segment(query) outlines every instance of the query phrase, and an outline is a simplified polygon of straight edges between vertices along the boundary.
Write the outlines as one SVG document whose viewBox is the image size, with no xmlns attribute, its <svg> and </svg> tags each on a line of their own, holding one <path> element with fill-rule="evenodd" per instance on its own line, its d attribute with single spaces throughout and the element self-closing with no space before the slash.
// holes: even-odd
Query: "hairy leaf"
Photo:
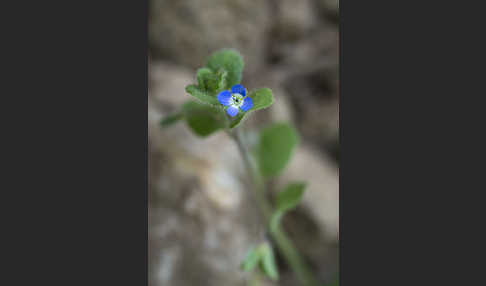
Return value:
<svg viewBox="0 0 486 286">
<path fill-rule="evenodd" d="M 279 276 L 273 251 L 273 249 L 267 244 L 266 244 L 262 247 L 261 252 L 262 258 L 261 260 L 262 264 L 261 264 L 263 272 L 271 279 L 274 280 L 278 280 Z"/>
<path fill-rule="evenodd" d="M 285 167 L 289 161 L 298 142 L 298 138 L 297 133 L 293 127 L 286 123 L 276 123 L 264 129 L 260 133 L 260 137 L 256 152 L 260 171 L 264 177 L 272 177 L 278 175 Z"/>
<path fill-rule="evenodd" d="M 287 211 L 296 207 L 300 201 L 302 197 L 306 187 L 306 183 L 302 182 L 295 182 L 287 185 L 285 189 L 277 195 L 276 200 L 276 209 L 283 211 Z"/>
<path fill-rule="evenodd" d="M 224 116 L 223 112 L 220 108 L 214 107 L 196 102 L 191 101 L 184 104 L 183 107 L 184 117 L 188 126 L 195 134 L 200 136 L 205 137 L 220 129 L 224 128 Z"/>
<path fill-rule="evenodd" d="M 204 91 L 210 95 L 214 96 L 225 88 L 228 72 L 225 70 L 221 70 L 216 72 L 206 67 L 198 69 L 197 74 L 198 88 L 202 91 Z"/>
<path fill-rule="evenodd" d="M 199 87 L 195 85 L 189 85 L 187 86 L 186 87 L 186 92 L 187 92 L 197 99 L 203 103 L 205 103 L 213 105 L 219 105 L 219 103 L 216 97 L 212 96 L 203 90 Z"/>
<path fill-rule="evenodd" d="M 254 104 L 252 109 L 251 110 L 253 111 L 266 108 L 273 104 L 274 100 L 272 91 L 268 88 L 261 88 L 251 92 L 249 95 L 252 99 Z"/>
<path fill-rule="evenodd" d="M 296 207 L 301 200 L 306 186 L 305 182 L 294 182 L 296 183 L 291 183 L 287 185 L 285 189 L 277 195 L 276 200 L 276 207 L 274 212 L 271 217 L 270 223 L 270 227 L 271 231 L 277 230 L 277 228 L 283 215 L 290 210 Z"/>
<path fill-rule="evenodd" d="M 245 259 L 242 263 L 241 266 L 242 270 L 247 272 L 253 270 L 260 260 L 261 256 L 260 249 L 258 248 L 252 248 L 248 253 Z"/>
<path fill-rule="evenodd" d="M 232 86 L 241 82 L 242 73 L 244 64 L 241 56 L 239 52 L 235 50 L 229 49 L 224 49 L 214 53 L 210 56 L 206 66 L 211 69 L 215 72 L 221 72 L 221 70 L 227 71 L 227 75 L 223 90 L 224 89 L 230 89 Z"/>
</svg>

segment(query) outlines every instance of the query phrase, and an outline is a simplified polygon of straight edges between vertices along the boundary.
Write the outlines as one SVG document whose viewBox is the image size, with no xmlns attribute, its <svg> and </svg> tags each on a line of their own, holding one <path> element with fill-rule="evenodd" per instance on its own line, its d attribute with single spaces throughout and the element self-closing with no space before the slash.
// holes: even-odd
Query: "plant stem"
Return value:
<svg viewBox="0 0 486 286">
<path fill-rule="evenodd" d="M 275 241 L 279 250 L 282 254 L 285 259 L 295 273 L 298 279 L 303 285 L 308 286 L 314 286 L 318 285 L 318 284 L 308 266 L 303 259 L 285 232 L 281 228 L 277 228 L 275 231 L 271 232 L 272 237 Z"/>
<path fill-rule="evenodd" d="M 269 221 L 271 214 L 271 207 L 269 203 L 266 199 L 263 192 L 265 187 L 262 179 L 257 172 L 256 168 L 253 166 L 255 165 L 252 161 L 250 155 L 243 142 L 241 134 L 241 130 L 239 128 L 235 128 L 235 130 L 232 136 L 236 143 L 238 147 L 239 152 L 243 160 L 246 169 L 254 185 L 252 189 L 254 197 L 257 203 L 263 218 L 265 222 Z"/>
<path fill-rule="evenodd" d="M 265 185 L 262 176 L 257 171 L 249 152 L 246 148 L 242 139 L 241 131 L 239 128 L 235 128 L 232 134 L 229 130 L 228 133 L 235 141 L 238 147 L 239 152 L 244 162 L 245 167 L 255 186 L 252 188 L 254 197 L 261 213 L 266 226 L 268 227 L 272 212 L 272 208 L 265 196 Z M 275 242 L 277 247 L 289 265 L 295 273 L 299 281 L 306 286 L 316 286 L 317 282 L 314 278 L 312 273 L 307 265 L 285 232 L 279 227 L 274 231 L 270 231 L 270 235 Z"/>
</svg>

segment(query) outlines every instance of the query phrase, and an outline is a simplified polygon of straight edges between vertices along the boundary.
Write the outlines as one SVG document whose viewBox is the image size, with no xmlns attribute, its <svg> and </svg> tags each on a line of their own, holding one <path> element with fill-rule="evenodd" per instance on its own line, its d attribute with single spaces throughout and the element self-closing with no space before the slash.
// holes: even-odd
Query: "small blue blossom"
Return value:
<svg viewBox="0 0 486 286">
<path fill-rule="evenodd" d="M 253 106 L 252 99 L 248 96 L 246 96 L 246 90 L 241 84 L 237 84 L 232 87 L 231 91 L 225 90 L 219 93 L 217 97 L 218 101 L 224 106 L 228 106 L 226 112 L 232 117 L 236 116 L 240 108 L 244 112 L 250 110 Z"/>
</svg>

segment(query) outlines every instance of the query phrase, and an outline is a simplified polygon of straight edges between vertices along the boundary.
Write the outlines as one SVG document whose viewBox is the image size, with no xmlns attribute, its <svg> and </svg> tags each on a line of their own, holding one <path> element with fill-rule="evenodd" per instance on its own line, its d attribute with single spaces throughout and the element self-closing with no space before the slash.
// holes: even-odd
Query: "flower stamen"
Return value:
<svg viewBox="0 0 486 286">
<path fill-rule="evenodd" d="M 230 105 L 231 105 L 235 107 L 240 107 L 243 103 L 243 98 L 244 98 L 241 94 L 237 93 L 233 93 L 230 101 Z"/>
</svg>

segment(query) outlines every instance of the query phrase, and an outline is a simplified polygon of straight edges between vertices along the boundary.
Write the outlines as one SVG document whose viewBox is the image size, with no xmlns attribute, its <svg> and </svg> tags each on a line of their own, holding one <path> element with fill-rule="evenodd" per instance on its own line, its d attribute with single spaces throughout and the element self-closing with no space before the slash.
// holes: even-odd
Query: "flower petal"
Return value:
<svg viewBox="0 0 486 286">
<path fill-rule="evenodd" d="M 250 97 L 246 97 L 243 99 L 243 103 L 240 107 L 241 110 L 245 112 L 249 110 L 253 107 L 253 103 L 251 98 Z"/>
<path fill-rule="evenodd" d="M 246 90 L 241 84 L 237 84 L 232 87 L 232 93 L 235 94 L 233 93 L 238 93 L 242 95 L 243 97 L 246 96 Z"/>
<path fill-rule="evenodd" d="M 238 110 L 239 111 L 237 107 L 233 106 L 229 106 L 226 111 L 227 111 L 228 114 L 232 117 L 233 117 L 238 114 Z"/>
<path fill-rule="evenodd" d="M 230 104 L 230 100 L 232 96 L 230 92 L 227 90 L 225 90 L 221 92 L 217 95 L 218 102 L 219 101 L 222 105 L 227 106 Z"/>
</svg>

